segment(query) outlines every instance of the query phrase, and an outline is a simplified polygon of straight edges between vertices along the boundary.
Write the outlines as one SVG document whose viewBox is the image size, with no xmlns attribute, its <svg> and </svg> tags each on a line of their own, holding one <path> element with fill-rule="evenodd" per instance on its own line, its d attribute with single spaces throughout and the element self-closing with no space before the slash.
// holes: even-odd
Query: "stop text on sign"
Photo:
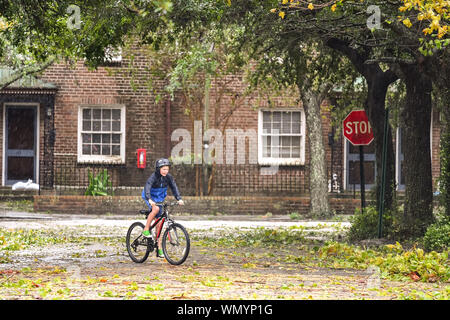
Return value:
<svg viewBox="0 0 450 320">
<path fill-rule="evenodd" d="M 373 133 L 372 128 L 369 122 L 363 121 L 356 121 L 350 122 L 350 121 L 346 123 L 345 133 L 349 135 L 356 134 L 362 134 Z"/>
</svg>

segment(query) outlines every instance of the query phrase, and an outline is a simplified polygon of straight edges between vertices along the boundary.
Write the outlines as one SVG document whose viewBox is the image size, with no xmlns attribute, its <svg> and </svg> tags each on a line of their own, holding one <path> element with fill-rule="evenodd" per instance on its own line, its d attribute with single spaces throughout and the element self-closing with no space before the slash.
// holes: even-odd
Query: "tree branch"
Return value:
<svg viewBox="0 0 450 320">
<path fill-rule="evenodd" d="M 367 58 L 364 57 L 354 49 L 350 47 L 350 42 L 335 38 L 330 38 L 327 40 L 325 40 L 325 44 L 329 47 L 340 52 L 350 59 L 350 60 L 358 71 L 360 73 L 366 77 L 367 73 L 367 69 L 364 63 Z"/>
<path fill-rule="evenodd" d="M 368 65 L 372 64 L 385 63 L 393 64 L 391 63 L 406 64 L 410 65 L 418 63 L 414 60 L 403 59 L 394 57 L 381 57 L 379 58 L 373 59 L 369 59 L 364 62 L 364 64 Z"/>
<path fill-rule="evenodd" d="M 56 57 L 52 56 L 42 63 L 37 65 L 25 66 L 24 67 L 14 71 L 13 73 L 3 79 L 0 79 L 0 90 L 4 89 L 11 84 L 25 76 L 35 74 L 44 70 L 54 63 L 56 61 Z"/>
</svg>

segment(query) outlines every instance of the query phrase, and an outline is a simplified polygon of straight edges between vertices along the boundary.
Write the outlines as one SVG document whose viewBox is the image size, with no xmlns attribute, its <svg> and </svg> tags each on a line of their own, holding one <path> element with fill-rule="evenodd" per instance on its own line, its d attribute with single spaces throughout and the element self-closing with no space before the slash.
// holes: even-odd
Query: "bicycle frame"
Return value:
<svg viewBox="0 0 450 320">
<path fill-rule="evenodd" d="M 170 224 L 174 222 L 173 221 L 169 216 L 169 211 L 168 207 L 176 204 L 176 202 L 172 203 L 155 203 L 158 205 L 162 205 L 163 212 L 160 217 L 156 218 L 152 223 L 149 229 L 150 233 L 161 221 L 161 226 L 158 231 L 157 229 L 156 232 L 156 237 L 155 241 L 157 245 L 157 243 L 161 234 L 161 232 L 163 228 L 163 226 L 166 221 Z M 146 219 L 147 219 L 150 212 L 146 210 L 145 215 L 146 213 Z M 169 241 L 170 239 L 170 233 L 169 235 Z"/>
<path fill-rule="evenodd" d="M 162 228 L 166 219 L 166 217 L 165 216 L 161 216 L 153 221 L 153 222 L 150 226 L 150 231 L 152 231 L 154 227 L 155 229 L 160 222 L 161 222 L 161 226 L 158 231 L 157 229 L 156 231 L 156 237 L 155 241 L 159 241 L 158 240 L 161 234 Z"/>
</svg>

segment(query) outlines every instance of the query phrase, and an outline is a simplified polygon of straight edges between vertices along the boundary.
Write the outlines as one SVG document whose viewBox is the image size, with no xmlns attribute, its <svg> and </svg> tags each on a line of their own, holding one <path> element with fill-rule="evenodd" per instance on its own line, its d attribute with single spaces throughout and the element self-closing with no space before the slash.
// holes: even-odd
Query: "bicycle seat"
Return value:
<svg viewBox="0 0 450 320">
<path fill-rule="evenodd" d="M 140 213 L 146 215 L 150 214 L 150 212 L 152 211 L 148 210 L 142 209 L 144 210 L 140 210 Z"/>
</svg>

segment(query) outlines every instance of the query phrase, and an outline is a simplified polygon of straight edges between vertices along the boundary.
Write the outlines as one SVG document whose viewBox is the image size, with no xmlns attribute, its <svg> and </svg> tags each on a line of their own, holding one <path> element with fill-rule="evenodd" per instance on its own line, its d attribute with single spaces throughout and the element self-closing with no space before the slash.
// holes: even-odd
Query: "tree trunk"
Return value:
<svg viewBox="0 0 450 320">
<path fill-rule="evenodd" d="M 433 223 L 432 206 L 432 175 L 431 166 L 430 135 L 431 113 L 432 108 L 431 97 L 432 83 L 430 79 L 422 73 L 417 65 L 401 65 L 400 68 L 403 74 L 406 87 L 406 98 L 405 105 L 402 109 L 400 114 L 403 124 L 404 142 L 403 146 L 404 154 L 404 168 L 406 189 L 404 210 L 400 236 L 413 238 L 423 236 L 429 224 Z"/>
<path fill-rule="evenodd" d="M 382 181 L 382 160 L 384 133 L 385 109 L 385 100 L 387 91 L 390 84 L 398 78 L 393 73 L 387 72 L 378 72 L 370 72 L 368 78 L 366 78 L 368 85 L 368 92 L 365 104 L 365 110 L 367 114 L 373 130 L 374 136 L 376 163 L 376 186 L 375 190 L 376 194 L 376 206 L 378 209 L 381 201 L 382 201 L 380 192 Z M 395 186 L 395 156 L 391 126 L 388 125 L 387 149 L 385 187 L 384 208 L 388 210 L 392 209 L 394 204 Z"/>
<path fill-rule="evenodd" d="M 368 86 L 368 94 L 364 108 L 373 129 L 376 154 L 376 166 L 377 170 L 376 181 L 376 201 L 378 209 L 381 200 L 380 195 L 382 168 L 382 154 L 384 135 L 384 126 L 385 104 L 386 93 L 389 85 L 399 78 L 392 70 L 383 71 L 378 64 L 367 64 L 365 63 L 369 55 L 369 51 L 358 51 L 351 47 L 350 43 L 336 38 L 330 38 L 325 42 L 329 47 L 342 53 L 349 59 L 361 75 L 366 79 Z M 395 184 L 394 151 L 391 126 L 388 126 L 388 137 L 386 169 L 386 179 L 384 207 L 387 210 L 392 209 L 394 204 Z"/>
<path fill-rule="evenodd" d="M 325 217 L 331 214 L 328 198 L 328 191 L 326 169 L 325 148 L 324 150 L 322 125 L 320 111 L 321 102 L 323 101 L 323 94 L 317 94 L 310 89 L 303 91 L 299 87 L 305 112 L 310 150 L 309 154 L 310 158 L 310 181 L 309 185 L 310 189 L 310 214 L 314 217 Z"/>
</svg>

